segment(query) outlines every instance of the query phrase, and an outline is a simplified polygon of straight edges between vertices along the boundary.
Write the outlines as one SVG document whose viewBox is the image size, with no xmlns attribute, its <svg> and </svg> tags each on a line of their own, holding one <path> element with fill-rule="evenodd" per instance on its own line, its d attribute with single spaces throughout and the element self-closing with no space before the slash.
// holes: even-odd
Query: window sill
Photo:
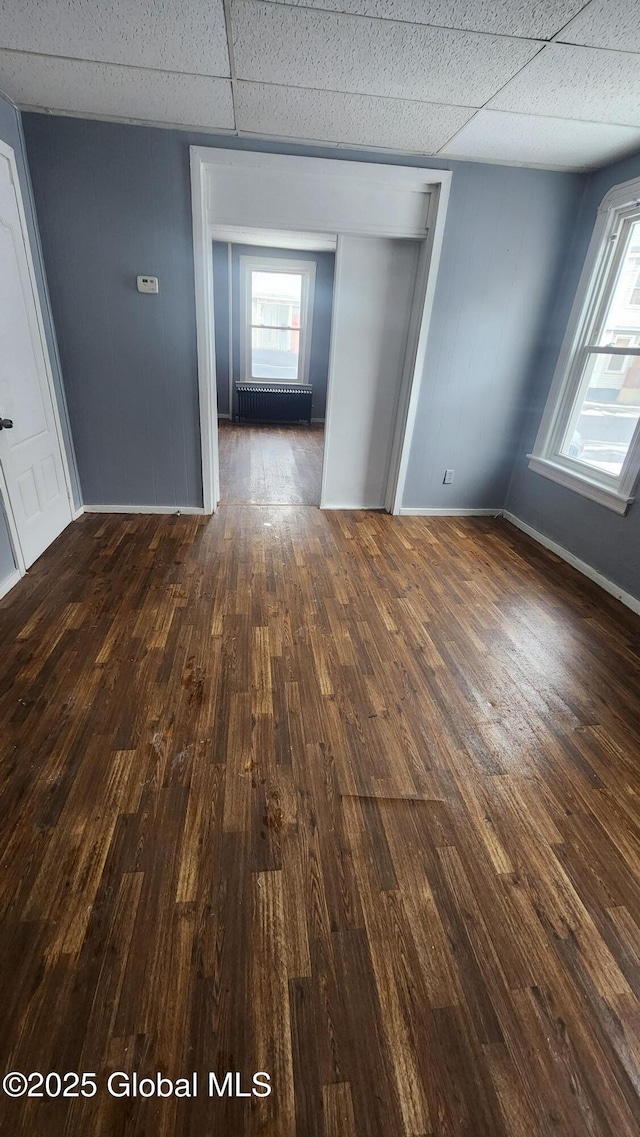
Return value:
<svg viewBox="0 0 640 1137">
<path fill-rule="evenodd" d="M 634 500 L 632 496 L 628 497 L 615 490 L 603 485 L 595 480 L 574 471 L 546 458 L 529 454 L 529 469 L 621 515 L 625 515 L 629 505 Z"/>
</svg>

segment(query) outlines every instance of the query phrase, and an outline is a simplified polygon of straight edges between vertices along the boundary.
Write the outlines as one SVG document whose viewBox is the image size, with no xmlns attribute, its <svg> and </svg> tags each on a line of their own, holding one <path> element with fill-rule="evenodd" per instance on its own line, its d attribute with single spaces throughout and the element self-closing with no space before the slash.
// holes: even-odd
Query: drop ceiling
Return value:
<svg viewBox="0 0 640 1137">
<path fill-rule="evenodd" d="M 77 0 L 0 0 L 0 87 L 20 108 L 256 136 L 442 157 L 577 170 L 595 168 L 640 150 L 640 27 L 638 0 L 375 0 Z"/>
</svg>

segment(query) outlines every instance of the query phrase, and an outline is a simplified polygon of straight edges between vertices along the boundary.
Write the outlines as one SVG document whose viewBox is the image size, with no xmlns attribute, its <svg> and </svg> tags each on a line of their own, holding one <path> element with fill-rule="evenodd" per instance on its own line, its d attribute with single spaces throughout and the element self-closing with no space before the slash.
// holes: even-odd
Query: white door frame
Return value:
<svg viewBox="0 0 640 1137">
<path fill-rule="evenodd" d="M 220 499 L 215 351 L 212 242 L 225 226 L 410 239 L 422 241 L 400 392 L 384 508 L 397 515 L 401 507 L 420 390 L 452 175 L 450 171 L 408 166 L 396 166 L 190 146 L 198 368 L 204 513 L 213 514 Z M 330 398 L 333 363 L 330 357 L 327 394 Z"/>
<path fill-rule="evenodd" d="M 54 425 L 60 451 L 66 493 L 69 501 L 72 518 L 76 517 L 77 511 L 74 504 L 68 458 L 65 444 L 45 331 L 40 298 L 33 260 L 21 187 L 13 148 L 0 139 L 0 152 L 8 161 L 16 198 L 30 284 L 33 297 L 39 338 L 44 359 L 46 379 L 52 402 Z M 16 563 L 17 572 L 21 578 L 27 571 L 25 561 L 4 475 L 0 469 L 0 493 Z"/>
</svg>

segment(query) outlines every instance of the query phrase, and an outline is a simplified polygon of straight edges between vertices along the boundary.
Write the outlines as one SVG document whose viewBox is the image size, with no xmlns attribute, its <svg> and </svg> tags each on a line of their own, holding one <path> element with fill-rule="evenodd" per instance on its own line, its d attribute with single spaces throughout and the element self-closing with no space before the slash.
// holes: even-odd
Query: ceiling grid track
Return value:
<svg viewBox="0 0 640 1137">
<path fill-rule="evenodd" d="M 231 90 L 233 109 L 234 130 L 239 133 L 238 113 L 237 104 L 238 100 L 237 95 L 237 79 L 235 65 L 233 38 L 233 31 L 231 13 L 231 0 L 223 0 L 225 24 L 227 40 L 231 85 Z"/>
<path fill-rule="evenodd" d="M 470 0 L 344 0 L 176 0 L 176 4 L 149 6 L 148 0 L 113 0 L 97 31 L 92 0 L 47 0 L 15 0 L 0 6 L 0 88 L 21 109 L 354 150 L 576 171 L 596 169 L 640 151 L 640 32 L 634 0 L 539 0 L 533 6 L 510 0 L 493 7 Z"/>
</svg>

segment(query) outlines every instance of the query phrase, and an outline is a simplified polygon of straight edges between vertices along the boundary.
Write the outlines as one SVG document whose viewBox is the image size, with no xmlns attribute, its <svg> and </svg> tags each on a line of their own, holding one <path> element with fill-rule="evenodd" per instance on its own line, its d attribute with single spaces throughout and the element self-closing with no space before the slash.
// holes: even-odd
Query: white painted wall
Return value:
<svg viewBox="0 0 640 1137">
<path fill-rule="evenodd" d="M 322 508 L 383 508 L 399 393 L 402 378 L 420 242 L 376 237 L 338 236 L 322 497 Z"/>
<path fill-rule="evenodd" d="M 418 236 L 424 239 L 429 223 L 430 193 L 436 184 L 443 184 L 444 171 L 433 171 L 415 167 L 388 166 L 273 154 L 218 150 L 192 146 L 192 161 L 203 161 L 207 167 L 205 204 L 209 224 L 218 228 L 233 226 L 333 234 L 340 232 L 384 235 L 402 238 Z"/>
</svg>

